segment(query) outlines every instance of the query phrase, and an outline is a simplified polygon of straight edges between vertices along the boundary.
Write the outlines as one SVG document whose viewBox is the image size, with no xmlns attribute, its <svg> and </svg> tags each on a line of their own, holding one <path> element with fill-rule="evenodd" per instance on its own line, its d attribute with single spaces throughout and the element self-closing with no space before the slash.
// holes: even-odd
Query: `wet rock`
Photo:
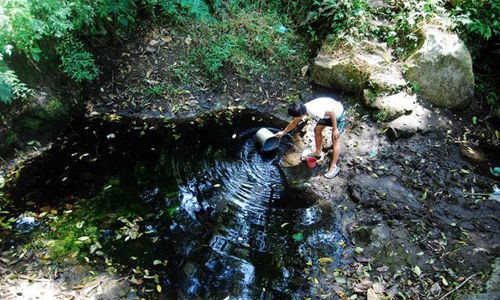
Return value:
<svg viewBox="0 0 500 300">
<path fill-rule="evenodd" d="M 22 216 L 24 217 L 20 217 L 15 221 L 14 226 L 15 229 L 22 233 L 28 233 L 40 225 L 40 224 L 34 217 L 30 216 Z"/>
<path fill-rule="evenodd" d="M 437 106 L 450 108 L 459 107 L 464 107 L 471 99 L 474 95 L 474 75 L 472 69 L 472 62 L 470 53 L 463 42 L 459 39 L 457 35 L 445 32 L 431 26 L 425 26 L 421 32 L 423 42 L 420 48 L 409 57 L 406 62 L 406 70 L 404 75 L 407 80 L 418 85 L 419 89 L 419 94 L 425 99 Z"/>
<path fill-rule="evenodd" d="M 390 217 L 398 219 L 416 215 L 420 216 L 421 205 L 418 199 L 408 190 L 395 181 L 387 177 L 379 178 L 375 178 L 365 174 L 354 176 L 349 187 L 349 192 L 354 200 L 366 207 L 372 207 L 376 209 L 381 210 Z"/>
</svg>

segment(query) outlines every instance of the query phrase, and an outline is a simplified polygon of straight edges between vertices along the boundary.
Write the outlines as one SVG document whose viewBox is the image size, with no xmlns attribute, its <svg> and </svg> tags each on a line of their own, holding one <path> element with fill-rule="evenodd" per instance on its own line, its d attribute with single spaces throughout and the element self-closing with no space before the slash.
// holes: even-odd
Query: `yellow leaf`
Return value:
<svg viewBox="0 0 500 300">
<path fill-rule="evenodd" d="M 310 261 L 309 260 L 306 264 L 306 265 L 311 266 L 314 264 Z"/>
<path fill-rule="evenodd" d="M 333 259 L 329 257 L 323 257 L 319 259 L 320 264 L 324 264 L 333 262 Z"/>
<path fill-rule="evenodd" d="M 282 224 L 281 223 L 281 228 L 283 228 L 289 224 L 290 223 L 286 222 Z"/>
<path fill-rule="evenodd" d="M 156 285 L 158 286 L 156 287 L 158 292 L 161 293 L 162 289 L 160 285 Z"/>
</svg>

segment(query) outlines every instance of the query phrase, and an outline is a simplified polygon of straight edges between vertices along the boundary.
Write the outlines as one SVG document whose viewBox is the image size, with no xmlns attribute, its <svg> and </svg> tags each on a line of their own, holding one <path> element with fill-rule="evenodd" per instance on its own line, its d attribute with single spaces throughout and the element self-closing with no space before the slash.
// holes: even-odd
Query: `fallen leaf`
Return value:
<svg viewBox="0 0 500 300">
<path fill-rule="evenodd" d="M 374 291 L 374 290 L 370 288 L 370 289 L 367 290 L 367 300 L 377 300 L 379 299 L 377 295 Z"/>
<path fill-rule="evenodd" d="M 192 39 L 189 35 L 184 41 L 187 45 L 190 45 L 192 41 Z"/>
<path fill-rule="evenodd" d="M 134 277 L 129 281 L 133 284 L 136 285 L 140 285 L 144 283 L 144 282 L 142 279 L 138 279 Z"/>
<path fill-rule="evenodd" d="M 441 288 L 438 282 L 437 282 L 432 285 L 430 290 L 431 294 L 436 296 L 440 294 L 442 289 Z"/>
<path fill-rule="evenodd" d="M 319 258 L 319 263 L 321 264 L 325 264 L 333 262 L 333 259 L 329 257 L 321 257 L 323 258 Z"/>
<path fill-rule="evenodd" d="M 158 292 L 161 293 L 162 289 L 163 288 L 159 285 L 157 285 L 157 287 L 156 287 Z"/>
<path fill-rule="evenodd" d="M 361 282 L 356 284 L 353 289 L 355 293 L 362 293 L 362 294 L 366 293 L 368 289 L 372 287 L 373 283 L 369 280 L 367 279 L 363 279 Z"/>
<path fill-rule="evenodd" d="M 416 275 L 419 276 L 421 275 L 421 270 L 418 265 L 414 267 L 414 270 L 413 270 Z"/>
</svg>

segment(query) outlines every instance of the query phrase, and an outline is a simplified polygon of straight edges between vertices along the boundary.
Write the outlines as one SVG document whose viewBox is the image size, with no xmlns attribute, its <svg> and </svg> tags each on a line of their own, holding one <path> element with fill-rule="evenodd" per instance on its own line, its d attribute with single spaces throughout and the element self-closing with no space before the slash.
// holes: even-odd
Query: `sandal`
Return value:
<svg viewBox="0 0 500 300">
<path fill-rule="evenodd" d="M 324 174 L 324 177 L 328 179 L 332 179 L 337 176 L 340 170 L 341 169 L 337 166 L 331 175 L 330 176 L 328 172 Z"/>
</svg>

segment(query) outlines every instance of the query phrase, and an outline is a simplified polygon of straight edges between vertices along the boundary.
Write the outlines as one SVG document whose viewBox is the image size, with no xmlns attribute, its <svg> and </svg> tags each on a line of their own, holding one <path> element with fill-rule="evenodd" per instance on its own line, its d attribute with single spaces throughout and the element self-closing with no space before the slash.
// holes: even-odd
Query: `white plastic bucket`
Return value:
<svg viewBox="0 0 500 300">
<path fill-rule="evenodd" d="M 263 151 L 269 151 L 273 150 L 278 146 L 279 142 L 279 138 L 276 137 L 275 134 L 266 128 L 262 128 L 257 131 L 256 135 L 256 139 L 259 145 L 262 147 Z"/>
</svg>

